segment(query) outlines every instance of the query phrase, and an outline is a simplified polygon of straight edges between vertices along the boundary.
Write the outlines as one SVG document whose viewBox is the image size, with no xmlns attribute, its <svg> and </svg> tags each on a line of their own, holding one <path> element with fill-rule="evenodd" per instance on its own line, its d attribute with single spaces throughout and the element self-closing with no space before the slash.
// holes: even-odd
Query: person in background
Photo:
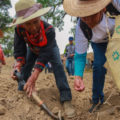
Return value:
<svg viewBox="0 0 120 120">
<path fill-rule="evenodd" d="M 1 74 L 2 65 L 5 65 L 6 64 L 4 55 L 1 45 L 0 46 L 0 72 Z"/>
<path fill-rule="evenodd" d="M 71 74 L 73 77 L 74 73 L 74 59 L 75 49 L 75 45 L 73 41 L 73 37 L 69 37 L 69 44 L 66 45 L 64 52 L 64 56 L 66 61 L 66 65 L 65 65 L 68 73 L 71 77 Z"/>
<path fill-rule="evenodd" d="M 104 3 L 103 0 L 64 0 L 64 8 L 67 13 L 73 16 L 79 17 L 77 22 L 75 40 L 75 90 L 80 91 L 84 90 L 85 87 L 83 81 L 83 75 L 86 61 L 86 57 L 87 53 L 88 43 L 91 42 L 94 54 L 93 69 L 93 78 L 92 97 L 92 106 L 89 110 L 89 112 L 92 112 L 95 107 L 95 106 L 99 106 L 98 108 L 103 104 L 104 100 L 104 91 L 103 93 L 105 79 L 106 69 L 104 68 L 104 64 L 106 61 L 106 57 L 105 55 L 108 42 L 108 40 L 107 25 L 111 35 L 113 34 L 114 30 L 115 23 L 115 19 L 107 16 L 106 14 L 106 10 L 114 15 L 116 15 L 120 14 L 120 0 L 104 0 Z"/>
</svg>

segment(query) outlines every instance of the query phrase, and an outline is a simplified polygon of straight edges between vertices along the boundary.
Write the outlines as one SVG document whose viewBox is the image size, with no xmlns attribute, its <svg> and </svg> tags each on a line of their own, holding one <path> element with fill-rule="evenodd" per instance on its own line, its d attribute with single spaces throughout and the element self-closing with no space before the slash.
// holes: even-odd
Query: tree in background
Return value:
<svg viewBox="0 0 120 120">
<path fill-rule="evenodd" d="M 12 20 L 10 16 L 9 15 L 8 10 L 11 6 L 10 0 L 0 0 L 0 29 L 5 30 L 6 29 L 6 25 L 10 23 Z"/>
<path fill-rule="evenodd" d="M 0 29 L 4 30 L 4 37 L 0 43 L 1 45 L 2 43 L 3 49 L 3 50 L 6 56 L 10 56 L 13 55 L 13 38 L 14 30 L 12 28 L 8 28 L 6 25 L 12 22 L 12 20 L 10 16 L 9 17 L 8 9 L 11 7 L 10 0 L 0 0 Z M 59 31 L 62 31 L 63 30 L 64 22 L 63 20 L 66 15 L 67 15 L 64 11 L 62 4 L 63 0 L 35 0 L 38 2 L 42 3 L 43 7 L 45 7 L 52 6 L 52 7 L 51 11 L 47 14 L 43 16 L 42 15 L 42 19 L 43 19 L 48 22 L 49 20 L 49 24 L 50 23 L 55 27 L 59 29 Z M 75 27 L 70 30 L 71 35 L 72 34 L 75 35 Z M 71 22 L 75 22 L 76 20 L 76 19 L 71 17 Z"/>
<path fill-rule="evenodd" d="M 12 28 L 8 28 L 7 25 L 12 22 L 12 19 L 9 15 L 8 9 L 12 6 L 11 5 L 10 0 L 0 0 L 0 30 L 1 28 L 4 33 L 4 39 L 3 37 L 0 41 L 1 46 L 2 45 L 4 53 L 6 56 L 11 56 L 13 53 L 13 33 L 14 33 Z"/>
<path fill-rule="evenodd" d="M 12 56 L 13 56 L 13 47 L 14 33 L 14 28 L 10 28 L 6 30 L 8 31 L 4 33 L 4 38 L 0 40 L 0 44 L 2 44 L 2 46 L 4 53 L 7 57 Z"/>
<path fill-rule="evenodd" d="M 52 8 L 50 12 L 48 14 L 44 15 L 43 19 L 47 21 L 48 22 L 49 21 L 53 26 L 57 28 L 61 31 L 63 30 L 64 23 L 63 18 L 64 20 L 64 17 L 68 14 L 64 12 L 63 6 L 62 3 L 63 5 L 63 0 L 37 0 L 37 2 L 39 2 L 44 6 L 42 7 L 46 7 L 51 6 Z M 71 29 L 70 32 L 71 33 L 74 35 L 75 32 L 73 31 L 76 29 Z M 75 21 L 75 17 L 74 19 L 72 18 L 71 17 L 71 22 L 74 22 Z"/>
</svg>

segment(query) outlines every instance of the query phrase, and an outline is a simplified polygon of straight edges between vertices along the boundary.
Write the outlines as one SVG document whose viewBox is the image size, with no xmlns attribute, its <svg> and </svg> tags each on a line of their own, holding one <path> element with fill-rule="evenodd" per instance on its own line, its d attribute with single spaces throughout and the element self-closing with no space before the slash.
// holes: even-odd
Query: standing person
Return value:
<svg viewBox="0 0 120 120">
<path fill-rule="evenodd" d="M 69 44 L 66 45 L 64 52 L 64 56 L 66 60 L 66 68 L 69 75 L 74 75 L 74 56 L 75 50 L 75 46 L 73 42 L 73 37 L 69 37 Z"/>
<path fill-rule="evenodd" d="M 111 35 L 112 35 L 114 30 L 115 24 L 115 19 L 109 17 L 108 19 L 105 13 L 106 11 L 106 5 L 107 6 L 107 9 L 111 7 L 112 9 L 110 9 L 110 13 L 114 13 L 113 10 L 116 9 L 117 12 L 115 12 L 115 14 L 117 13 L 118 14 L 120 13 L 120 0 L 75 0 L 64 0 L 64 8 L 67 13 L 73 16 L 81 17 L 80 18 L 78 18 L 78 20 L 76 28 L 75 45 L 76 52 L 75 55 L 75 89 L 78 91 L 80 91 L 84 89 L 83 76 L 85 65 L 87 51 L 88 45 L 88 41 L 90 41 L 91 42 L 94 54 L 93 71 L 93 79 L 92 96 L 92 100 L 93 104 L 89 111 L 92 112 L 96 105 L 100 102 L 99 106 L 100 105 L 102 105 L 104 101 L 104 93 L 103 91 L 105 78 L 106 70 L 104 67 L 104 63 L 106 62 L 106 58 L 105 55 L 108 42 L 108 38 L 107 27 L 108 26 Z M 109 4 L 109 6 L 108 7 L 107 5 Z M 106 22 L 107 20 L 108 22 L 108 23 Z M 76 5 L 78 6 L 73 6 Z"/>
<path fill-rule="evenodd" d="M 6 64 L 5 61 L 4 55 L 1 45 L 0 46 L 0 72 L 1 74 L 2 65 L 5 65 Z M 2 30 L 0 28 L 0 38 L 4 38 L 2 37 L 4 36 Z"/>
<path fill-rule="evenodd" d="M 53 69 L 53 70 L 55 77 L 56 83 L 60 93 L 60 100 L 63 104 L 66 116 L 70 118 L 75 116 L 75 111 L 71 103 L 72 96 L 71 93 L 65 73 L 60 59 L 60 55 L 58 47 L 56 43 L 55 36 L 55 32 L 53 26 L 52 26 L 48 23 L 44 22 L 40 17 L 41 16 L 48 12 L 51 8 L 50 7 L 44 8 L 43 9 L 41 3 L 37 3 L 33 0 L 20 0 L 15 4 L 16 14 L 17 18 L 11 26 L 13 26 L 18 25 L 15 27 L 14 46 L 14 56 L 16 60 L 15 67 L 14 65 L 14 70 L 16 70 L 16 69 L 21 72 L 22 77 L 25 81 L 26 83 L 24 87 L 24 89 L 28 95 L 30 97 L 33 91 L 35 91 L 35 84 L 38 78 L 38 77 L 49 60 L 51 62 Z M 16 79 L 16 76 L 14 76 L 14 71 L 11 78 Z M 34 66 L 34 70 L 31 74 L 31 72 Z"/>
<path fill-rule="evenodd" d="M 0 72 L 1 74 L 2 65 L 5 65 L 6 64 L 3 51 L 1 45 L 0 46 Z"/>
</svg>

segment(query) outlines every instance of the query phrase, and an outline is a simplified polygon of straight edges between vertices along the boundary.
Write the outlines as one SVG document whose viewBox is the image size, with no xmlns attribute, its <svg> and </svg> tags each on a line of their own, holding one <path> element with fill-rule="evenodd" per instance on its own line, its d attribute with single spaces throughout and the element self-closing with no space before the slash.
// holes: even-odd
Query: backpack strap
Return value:
<svg viewBox="0 0 120 120">
<path fill-rule="evenodd" d="M 89 42 L 91 40 L 93 35 L 92 30 L 87 24 L 80 19 L 80 27 L 84 35 L 87 39 Z"/>
<path fill-rule="evenodd" d="M 106 7 L 106 11 L 110 13 L 110 15 L 120 15 L 120 12 L 114 7 L 112 3 L 111 3 Z"/>
</svg>

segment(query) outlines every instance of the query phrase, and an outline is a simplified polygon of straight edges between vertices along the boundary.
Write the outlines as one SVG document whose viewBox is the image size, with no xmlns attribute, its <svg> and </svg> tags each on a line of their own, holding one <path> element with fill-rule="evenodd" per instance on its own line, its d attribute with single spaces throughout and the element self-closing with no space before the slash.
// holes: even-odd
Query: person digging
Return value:
<svg viewBox="0 0 120 120">
<path fill-rule="evenodd" d="M 103 104 L 104 100 L 104 91 L 105 76 L 107 71 L 104 65 L 106 61 L 106 57 L 105 55 L 108 43 L 108 38 L 107 25 L 110 32 L 110 35 L 112 35 L 114 31 L 115 23 L 115 19 L 107 16 L 106 11 L 110 12 L 113 15 L 120 15 L 120 0 L 64 0 L 64 8 L 65 10 L 69 15 L 78 17 L 77 26 L 76 24 L 75 44 L 75 58 L 74 56 L 75 64 L 75 90 L 80 91 L 84 90 L 83 75 L 86 62 L 87 49 L 88 47 L 89 42 L 90 42 L 93 49 L 94 56 L 93 69 L 93 77 L 92 96 L 92 105 L 90 109 L 89 108 L 89 112 L 93 112 L 94 108 L 99 109 L 102 104 Z"/>
<path fill-rule="evenodd" d="M 68 84 L 67 80 L 62 64 L 58 47 L 56 43 L 55 36 L 55 31 L 53 27 L 48 23 L 41 20 L 40 16 L 44 15 L 45 14 L 51 9 L 50 7 L 44 8 L 43 9 L 41 3 L 37 3 L 33 0 L 26 0 L 28 1 L 23 0 L 19 0 L 15 5 L 16 15 L 16 20 L 9 26 L 16 26 L 15 28 L 14 43 L 14 56 L 16 60 L 13 70 L 12 78 L 15 80 L 17 79 L 13 72 L 16 70 L 20 72 L 21 72 L 22 77 L 25 81 L 26 83 L 24 87 L 24 89 L 30 98 L 32 92 L 36 91 L 35 90 L 35 84 L 38 77 L 44 68 L 46 63 L 50 61 L 53 67 L 53 72 L 55 76 L 56 83 L 60 93 L 60 100 L 63 104 L 66 116 L 69 118 L 71 118 L 75 116 L 75 111 L 71 103 L 72 97 L 70 88 Z M 31 72 L 33 68 L 34 68 L 34 72 Z M 19 89 L 19 84 L 18 87 Z"/>
</svg>

